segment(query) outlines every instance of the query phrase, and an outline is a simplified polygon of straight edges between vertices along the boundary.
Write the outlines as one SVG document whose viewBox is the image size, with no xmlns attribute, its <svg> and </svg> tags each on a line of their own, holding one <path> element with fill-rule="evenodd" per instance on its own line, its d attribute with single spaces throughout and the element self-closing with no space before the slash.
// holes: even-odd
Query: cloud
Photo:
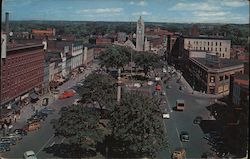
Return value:
<svg viewBox="0 0 250 159">
<path fill-rule="evenodd" d="M 144 1 L 141 1 L 137 4 L 140 6 L 144 6 L 148 4 Z"/>
<path fill-rule="evenodd" d="M 152 13 L 145 11 L 141 11 L 143 12 L 136 12 L 132 13 L 132 15 L 139 16 L 147 16 L 152 14 Z"/>
<path fill-rule="evenodd" d="M 132 5 L 136 4 L 132 1 L 130 2 L 128 3 Z"/>
<path fill-rule="evenodd" d="M 205 2 L 199 3 L 185 3 L 182 2 L 178 3 L 173 7 L 168 10 L 198 10 L 211 11 L 215 10 L 213 11 L 217 10 L 216 11 L 221 9 L 221 7 L 213 5 L 210 4 Z"/>
<path fill-rule="evenodd" d="M 220 16 L 225 16 L 230 14 L 230 12 L 216 11 L 218 12 L 210 11 L 205 11 L 207 12 L 203 11 L 197 11 L 193 12 L 194 16 L 203 17 L 208 17 L 212 18 Z"/>
<path fill-rule="evenodd" d="M 97 14 L 110 13 L 119 13 L 123 11 L 123 8 L 98 8 L 94 9 L 85 9 L 77 11 L 77 13 L 93 13 Z"/>
<path fill-rule="evenodd" d="M 232 1 L 229 0 L 225 1 L 221 1 L 221 5 L 222 5 L 230 7 L 240 7 L 246 5 L 247 5 L 247 1 Z"/>
</svg>

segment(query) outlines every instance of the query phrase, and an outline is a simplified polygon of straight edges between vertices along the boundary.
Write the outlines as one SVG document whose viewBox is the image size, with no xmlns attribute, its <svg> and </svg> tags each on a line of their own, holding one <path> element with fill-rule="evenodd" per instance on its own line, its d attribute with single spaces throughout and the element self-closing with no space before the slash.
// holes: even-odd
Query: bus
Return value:
<svg viewBox="0 0 250 159">
<path fill-rule="evenodd" d="M 183 111 L 184 109 L 185 104 L 184 100 L 178 99 L 176 102 L 176 109 L 179 110 Z"/>
</svg>

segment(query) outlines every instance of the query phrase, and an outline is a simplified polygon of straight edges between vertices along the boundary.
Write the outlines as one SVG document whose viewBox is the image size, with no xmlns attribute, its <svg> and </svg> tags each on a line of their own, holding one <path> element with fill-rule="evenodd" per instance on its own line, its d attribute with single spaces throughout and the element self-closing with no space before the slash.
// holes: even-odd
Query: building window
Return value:
<svg viewBox="0 0 250 159">
<path fill-rule="evenodd" d="M 215 48 L 215 51 L 217 51 L 217 48 Z"/>
<path fill-rule="evenodd" d="M 219 53 L 219 57 L 221 57 L 221 53 Z"/>
<path fill-rule="evenodd" d="M 211 51 L 213 51 L 213 48 L 211 46 Z"/>
<path fill-rule="evenodd" d="M 213 83 L 215 82 L 215 77 L 214 76 L 210 76 L 210 82 Z"/>
<path fill-rule="evenodd" d="M 215 44 L 217 47 L 217 42 Z"/>
<path fill-rule="evenodd" d="M 190 41 L 188 41 L 188 44 L 190 44 Z"/>
<path fill-rule="evenodd" d="M 208 50 L 209 52 L 209 48 L 208 46 Z"/>
<path fill-rule="evenodd" d="M 213 46 L 213 42 L 211 42 L 211 46 Z"/>
<path fill-rule="evenodd" d="M 219 50 L 221 51 L 221 47 Z"/>
<path fill-rule="evenodd" d="M 201 46 L 200 49 L 201 50 L 202 50 Z"/>
<path fill-rule="evenodd" d="M 225 48 L 225 52 L 227 52 L 227 48 Z"/>
<path fill-rule="evenodd" d="M 223 80 L 223 76 L 219 76 L 219 81 L 222 81 Z"/>
<path fill-rule="evenodd" d="M 208 45 L 209 47 L 209 43 L 208 41 Z"/>
<path fill-rule="evenodd" d="M 222 55 L 224 58 L 224 53 Z"/>
<path fill-rule="evenodd" d="M 220 47 L 222 45 L 221 41 L 220 43 Z"/>
<path fill-rule="evenodd" d="M 207 50 L 205 48 L 204 46 L 204 50 Z"/>
</svg>

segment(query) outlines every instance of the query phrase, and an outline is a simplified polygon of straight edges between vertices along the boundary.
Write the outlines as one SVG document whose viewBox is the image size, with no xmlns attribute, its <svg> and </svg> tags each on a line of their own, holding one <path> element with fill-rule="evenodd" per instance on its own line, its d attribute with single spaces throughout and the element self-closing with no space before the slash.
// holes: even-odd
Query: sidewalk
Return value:
<svg viewBox="0 0 250 159">
<path fill-rule="evenodd" d="M 193 90 L 193 89 L 185 79 L 179 72 L 176 72 L 178 77 L 181 77 L 180 83 L 183 87 L 184 86 L 185 89 L 183 90 L 193 95 L 194 96 L 198 97 L 211 98 L 217 98 L 215 99 L 219 98 L 223 98 L 223 95 L 218 95 L 208 94 Z"/>
<path fill-rule="evenodd" d="M 37 109 L 38 111 L 44 108 L 44 106 L 42 106 L 42 102 L 44 98 L 48 98 L 49 99 L 48 108 L 54 101 L 54 94 L 48 93 L 41 96 L 39 96 L 39 100 L 35 103 L 31 103 L 27 105 L 22 108 L 21 107 L 20 118 L 15 121 L 17 122 L 13 122 L 13 126 L 12 130 L 16 129 L 21 128 L 26 124 L 27 119 L 31 117 L 35 112 Z M 97 64 L 93 63 L 92 65 L 93 69 L 88 69 L 83 73 L 82 74 L 78 74 L 75 80 L 68 81 L 63 84 L 63 85 L 59 87 L 60 91 L 60 93 L 66 90 L 70 87 L 74 86 L 76 83 L 83 79 L 91 73 L 94 68 L 97 68 L 98 66 Z M 32 105 L 35 107 L 35 111 L 33 110 Z M 2 134 L 3 133 L 0 133 L 0 137 Z"/>
</svg>

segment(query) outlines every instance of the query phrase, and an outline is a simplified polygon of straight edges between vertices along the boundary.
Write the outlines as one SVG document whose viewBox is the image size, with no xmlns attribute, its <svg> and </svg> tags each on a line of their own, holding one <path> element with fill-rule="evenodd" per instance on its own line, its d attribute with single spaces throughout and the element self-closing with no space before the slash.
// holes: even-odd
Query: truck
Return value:
<svg viewBox="0 0 250 159">
<path fill-rule="evenodd" d="M 177 100 L 176 101 L 176 110 L 178 110 L 183 111 L 185 106 L 185 104 L 184 100 L 180 99 L 179 99 Z"/>
</svg>

